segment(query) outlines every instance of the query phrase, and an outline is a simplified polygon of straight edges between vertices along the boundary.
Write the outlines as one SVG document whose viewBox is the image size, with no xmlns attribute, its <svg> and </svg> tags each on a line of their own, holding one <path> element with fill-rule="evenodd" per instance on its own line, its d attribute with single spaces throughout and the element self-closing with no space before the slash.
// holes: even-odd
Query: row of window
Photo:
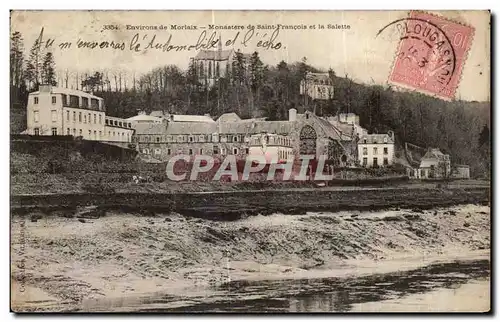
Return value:
<svg viewBox="0 0 500 322">
<path fill-rule="evenodd" d="M 59 134 L 58 133 L 57 128 L 51 128 L 51 135 L 55 136 Z M 41 135 L 41 133 L 39 128 L 34 128 L 34 135 L 39 136 L 37 135 Z"/>
<path fill-rule="evenodd" d="M 292 151 L 290 150 L 280 150 L 279 149 L 278 154 L 280 160 L 286 159 L 289 159 L 292 155 Z"/>
<path fill-rule="evenodd" d="M 89 100 L 86 96 L 81 98 L 82 103 L 80 107 L 80 98 L 77 96 L 73 95 L 69 95 L 69 103 L 68 100 L 68 95 L 64 94 L 62 94 L 61 93 L 62 97 L 63 106 L 88 108 L 89 106 Z M 90 102 L 90 106 L 93 108 L 99 108 L 99 100 L 91 97 Z M 52 104 L 56 104 L 57 102 L 57 96 L 52 96 L 51 99 Z M 35 105 L 39 104 L 39 97 L 35 96 L 34 99 L 34 103 Z"/>
<path fill-rule="evenodd" d="M 128 140 L 130 137 L 130 133 L 126 134 L 123 132 L 108 131 L 108 138 L 113 140 L 118 139 L 125 140 L 125 136 Z M 87 138 L 99 140 L 100 139 L 104 139 L 102 131 L 96 131 L 88 130 L 88 134 Z M 84 137 L 84 133 L 82 129 L 78 129 L 74 128 L 73 129 L 67 128 L 66 131 L 66 135 L 80 136 Z M 58 131 L 55 127 L 51 129 L 51 135 L 58 135 Z M 34 135 L 41 135 L 40 128 L 34 128 Z"/>
<path fill-rule="evenodd" d="M 363 155 L 368 155 L 368 149 L 367 147 L 363 147 Z M 374 155 L 378 154 L 378 149 L 377 147 L 373 147 L 373 153 Z M 383 149 L 383 154 L 386 155 L 388 154 L 388 149 L 389 148 L 385 147 Z"/>
<path fill-rule="evenodd" d="M 77 116 L 78 118 L 78 122 L 86 124 L 87 123 L 92 124 L 90 123 L 97 124 L 102 124 L 102 114 L 90 113 L 84 113 L 80 112 L 72 111 L 72 121 L 77 123 Z M 118 121 L 116 120 L 105 119 L 106 126 L 107 125 L 131 128 L 131 123 Z M 51 110 L 51 118 L 52 122 L 57 122 L 57 110 Z M 34 122 L 37 123 L 39 122 L 39 111 L 34 111 Z M 69 123 L 71 120 L 71 112 L 66 110 L 66 119 Z"/>
<path fill-rule="evenodd" d="M 378 158 L 376 157 L 373 158 L 373 163 L 372 163 L 374 167 L 377 167 L 378 165 Z M 363 158 L 363 166 L 367 166 L 368 162 L 368 158 L 364 157 L 366 158 Z M 388 158 L 383 158 L 383 165 L 388 165 Z"/>
<path fill-rule="evenodd" d="M 105 124 L 107 125 L 114 126 L 130 128 L 132 127 L 131 124 L 132 123 L 124 122 L 120 121 L 106 118 L 105 120 Z"/>
<path fill-rule="evenodd" d="M 83 123 L 89 123 L 98 124 L 96 123 L 102 124 L 102 114 L 90 113 L 86 113 L 78 112 L 78 116 L 76 111 L 72 111 L 72 121 L 75 122 L 77 121 L 77 115 L 78 117 L 78 122 L 81 123 L 83 119 Z M 69 123 L 70 119 L 71 121 L 70 116 L 71 115 L 70 111 L 66 111 L 66 119 Z M 54 112 L 56 111 L 51 111 Z"/>
<path fill-rule="evenodd" d="M 224 143 L 231 142 L 236 143 L 249 141 L 249 136 L 245 135 L 221 135 L 217 134 L 207 135 L 201 134 L 203 135 L 174 135 L 158 136 L 138 135 L 133 139 L 137 142 L 147 142 L 160 143 L 164 142 L 169 143 L 203 143 L 207 142 L 220 143 L 218 142 Z M 265 143 L 286 146 L 291 146 L 291 139 L 284 137 L 273 137 L 265 136 Z M 252 145 L 261 145 L 261 138 L 252 139 Z"/>
<path fill-rule="evenodd" d="M 99 109 L 99 100 L 95 98 L 91 98 L 90 101 L 90 106 L 89 103 L 89 98 L 85 97 L 81 97 L 81 106 L 80 103 L 80 97 L 75 95 L 70 95 L 62 94 L 63 106 L 76 107 L 89 108 L 89 106 L 94 109 Z M 69 95 L 69 99 L 68 101 L 68 97 Z"/>
<path fill-rule="evenodd" d="M 291 139 L 287 137 L 278 136 L 274 136 L 264 135 L 265 136 L 261 136 L 253 137 L 251 143 L 252 146 L 260 146 L 264 143 L 267 145 L 272 144 L 270 145 L 291 146 Z"/>
<path fill-rule="evenodd" d="M 148 148 L 143 148 L 142 151 L 143 154 L 149 154 L 153 153 L 155 155 L 160 155 L 161 153 L 161 149 L 159 148 L 150 149 Z M 212 154 L 217 155 L 226 155 L 226 149 L 223 147 L 219 148 L 219 147 L 214 145 L 213 147 Z M 204 152 L 203 148 L 195 149 L 191 148 L 187 150 L 188 155 L 193 155 L 197 154 L 202 155 Z M 238 155 L 240 152 L 240 149 L 234 147 L 231 151 L 233 155 Z M 166 154 L 171 156 L 173 152 L 171 148 L 167 148 L 166 150 Z M 241 150 L 243 154 L 249 154 L 249 148 L 246 148 Z M 185 150 L 181 149 L 177 149 L 177 154 L 183 154 Z M 209 153 L 211 152 L 209 151 L 205 151 Z"/>
<path fill-rule="evenodd" d="M 217 134 L 207 135 L 202 134 L 200 135 L 173 135 L 159 136 L 139 135 L 135 136 L 134 140 L 138 142 L 143 142 L 150 143 L 148 142 L 159 143 L 163 142 L 172 143 L 181 143 L 212 142 L 216 143 L 221 142 L 223 143 L 228 142 L 247 142 L 249 139 L 249 137 L 244 135 L 221 135 Z"/>
</svg>

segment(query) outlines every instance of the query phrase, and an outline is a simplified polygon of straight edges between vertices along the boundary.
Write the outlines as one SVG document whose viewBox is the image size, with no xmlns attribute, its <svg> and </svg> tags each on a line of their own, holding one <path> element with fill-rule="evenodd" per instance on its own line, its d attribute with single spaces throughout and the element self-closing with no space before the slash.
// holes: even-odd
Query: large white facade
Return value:
<svg viewBox="0 0 500 322">
<path fill-rule="evenodd" d="M 123 119 L 108 117 L 105 114 L 105 107 L 103 99 L 86 92 L 64 88 L 59 88 L 46 85 L 41 85 L 40 90 L 29 94 L 27 108 L 27 128 L 25 133 L 31 135 L 41 135 L 45 136 L 56 135 L 70 135 L 76 137 L 81 137 L 86 140 L 90 140 L 124 142 L 131 142 L 132 138 L 133 130 L 130 123 Z"/>
</svg>

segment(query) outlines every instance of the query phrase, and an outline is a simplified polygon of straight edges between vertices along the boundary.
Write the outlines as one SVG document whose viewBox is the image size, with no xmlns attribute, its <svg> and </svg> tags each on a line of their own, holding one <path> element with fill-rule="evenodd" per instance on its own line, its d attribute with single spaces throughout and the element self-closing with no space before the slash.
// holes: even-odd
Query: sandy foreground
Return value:
<svg viewBox="0 0 500 322">
<path fill-rule="evenodd" d="M 145 217 L 140 215 L 108 212 L 104 218 L 80 220 L 76 218 L 45 217 L 32 222 L 29 215 L 12 219 L 11 254 L 12 309 L 16 311 L 58 311 L 71 310 L 94 311 L 102 300 L 109 301 L 146 294 L 159 293 L 190 295 L 210 291 L 227 282 L 236 280 L 299 279 L 341 276 L 357 276 L 408 270 L 438 262 L 448 262 L 458 259 L 489 258 L 490 240 L 490 208 L 486 206 L 467 205 L 422 211 L 398 210 L 374 212 L 308 213 L 304 215 L 275 214 L 267 216 L 255 216 L 228 222 L 189 218 L 173 213 Z M 484 301 L 478 301 L 472 310 L 480 310 L 489 305 L 489 285 L 482 283 L 472 285 L 466 284 L 460 288 L 472 288 L 483 295 Z M 384 305 L 382 311 L 396 311 L 399 302 L 383 302 L 375 304 L 365 303 L 358 311 L 380 310 L 375 306 Z M 435 309 L 449 311 L 444 304 Z"/>
</svg>

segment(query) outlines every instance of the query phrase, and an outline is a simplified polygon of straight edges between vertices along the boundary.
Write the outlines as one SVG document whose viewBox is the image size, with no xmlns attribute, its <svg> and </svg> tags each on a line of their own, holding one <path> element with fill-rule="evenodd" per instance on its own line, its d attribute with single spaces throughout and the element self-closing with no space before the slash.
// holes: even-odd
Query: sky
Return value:
<svg viewBox="0 0 500 322">
<path fill-rule="evenodd" d="M 26 54 L 39 35 L 42 28 L 44 45 L 54 54 L 57 69 L 83 73 L 98 70 L 114 73 L 125 72 L 129 77 L 141 75 L 156 67 L 174 64 L 185 70 L 190 60 L 197 52 L 194 47 L 204 31 L 207 40 L 214 31 L 216 39 L 221 38 L 224 49 L 233 49 L 248 53 L 257 51 L 265 64 L 275 65 L 282 60 L 290 64 L 306 57 L 309 64 L 325 70 L 332 68 L 339 77 L 347 75 L 355 81 L 367 84 L 387 84 L 400 40 L 392 27 L 377 36 L 378 31 L 393 21 L 408 16 L 408 11 L 107 11 L 13 11 L 11 15 L 11 32 L 18 31 L 23 35 Z M 456 98 L 471 101 L 490 101 L 490 17 L 487 11 L 445 11 L 434 13 L 446 17 L 452 21 L 473 26 L 475 31 L 471 46 L 463 68 Z M 82 48 L 82 42 L 97 42 L 97 48 Z M 170 40 L 174 50 L 164 51 L 162 45 Z M 132 29 L 140 26 L 156 27 L 158 30 Z M 171 25 L 186 26 L 191 28 L 172 30 Z M 277 24 L 288 26 L 276 34 Z M 153 39 L 158 48 L 146 48 Z M 211 25 L 232 29 L 209 29 Z M 120 49 L 108 48 L 113 41 Z M 160 30 L 160 26 L 168 27 Z M 248 28 L 253 25 L 253 31 Z"/>
</svg>

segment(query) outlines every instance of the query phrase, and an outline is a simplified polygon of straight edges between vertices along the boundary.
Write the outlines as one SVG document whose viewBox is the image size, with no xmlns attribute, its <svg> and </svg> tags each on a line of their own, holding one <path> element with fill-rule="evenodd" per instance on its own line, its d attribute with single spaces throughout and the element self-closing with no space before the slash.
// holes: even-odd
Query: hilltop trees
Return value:
<svg viewBox="0 0 500 322">
<path fill-rule="evenodd" d="M 24 50 L 23 38 L 20 32 L 15 32 L 11 35 L 10 54 L 10 107 L 24 108 L 27 100 L 28 91 L 26 87 L 26 82 L 25 63 L 23 51 Z"/>
<path fill-rule="evenodd" d="M 10 75 L 11 85 L 15 87 L 19 87 L 21 83 L 24 79 L 24 53 L 23 55 L 24 48 L 23 39 L 21 33 L 15 31 L 11 36 L 10 59 Z"/>
<path fill-rule="evenodd" d="M 41 48 L 39 40 L 37 39 L 31 48 L 29 57 L 26 68 L 26 77 L 28 82 L 28 86 L 31 91 L 38 90 L 38 87 L 42 80 L 41 81 L 42 60 L 40 56 L 40 50 Z"/>
<path fill-rule="evenodd" d="M 103 75 L 104 74 L 97 71 L 93 75 L 89 76 L 82 81 L 81 85 L 82 89 L 86 90 L 87 91 L 93 92 L 97 89 L 102 88 L 104 84 Z"/>
<path fill-rule="evenodd" d="M 489 127 L 485 124 L 483 127 L 479 136 L 479 147 L 489 146 L 490 142 L 490 132 Z"/>
<path fill-rule="evenodd" d="M 266 65 L 257 52 L 247 55 L 237 51 L 231 63 L 223 71 L 218 61 L 207 66 L 208 74 L 192 60 L 185 71 L 174 65 L 160 66 L 137 76 L 129 71 L 112 69 L 86 71 L 65 69 L 60 75 L 59 80 L 62 86 L 94 92 L 105 100 L 108 114 L 121 117 L 135 116 L 138 110 L 163 110 L 170 113 L 187 114 L 209 114 L 215 117 L 228 112 L 235 112 L 244 118 L 255 117 L 266 117 L 270 120 L 284 120 L 288 118 L 288 109 L 295 108 L 301 113 L 308 110 L 325 117 L 339 113 L 357 113 L 360 117 L 361 125 L 371 132 L 385 133 L 389 130 L 394 130 L 397 146 L 407 142 L 426 147 L 437 147 L 451 155 L 453 162 L 470 164 L 472 173 L 489 173 L 490 144 L 489 103 L 454 101 L 448 102 L 418 93 L 394 91 L 390 86 L 358 84 L 347 75 L 339 76 L 334 70 L 322 71 L 310 65 L 305 56 L 298 62 L 281 61 L 275 65 Z M 24 54 L 23 36 L 18 32 L 12 32 L 10 42 L 10 87 L 11 107 L 19 107 L 20 111 L 26 106 L 28 91 L 35 91 L 41 83 L 57 84 L 56 62 L 52 53 L 44 53 L 39 39 L 32 45 L 26 58 Z M 301 81 L 305 80 L 307 72 L 327 72 L 330 81 L 334 86 L 334 96 L 326 100 L 313 100 L 306 95 L 300 94 Z M 212 83 L 208 82 L 209 76 L 213 76 Z"/>
<path fill-rule="evenodd" d="M 55 67 L 55 63 L 52 52 L 48 52 L 44 55 L 43 59 L 41 73 L 41 79 L 43 84 L 49 84 L 55 86 L 57 85 L 56 78 Z"/>
</svg>

